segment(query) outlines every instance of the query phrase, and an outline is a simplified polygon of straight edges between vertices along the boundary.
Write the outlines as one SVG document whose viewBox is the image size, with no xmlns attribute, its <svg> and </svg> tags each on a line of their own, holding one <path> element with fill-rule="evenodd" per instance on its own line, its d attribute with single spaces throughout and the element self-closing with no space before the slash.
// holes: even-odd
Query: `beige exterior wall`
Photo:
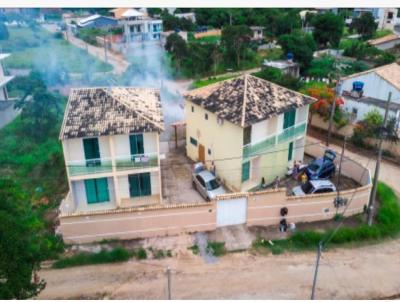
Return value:
<svg viewBox="0 0 400 302">
<path fill-rule="evenodd" d="M 212 36 L 219 36 L 221 35 L 221 31 L 220 29 L 216 29 L 214 30 L 210 30 L 206 32 L 196 33 L 194 35 L 195 38 L 198 39 L 203 37 Z"/>
<path fill-rule="evenodd" d="M 227 121 L 223 121 L 222 125 L 218 125 L 216 115 L 203 109 L 201 107 L 189 102 L 185 102 L 185 114 L 187 123 L 186 128 L 186 146 L 187 156 L 194 161 L 198 161 L 198 147 L 201 143 L 205 148 L 205 154 L 206 164 L 209 169 L 211 162 L 215 159 L 225 159 L 214 162 L 216 169 L 217 176 L 221 178 L 222 182 L 228 186 L 232 191 L 240 191 L 241 185 L 241 170 L 243 139 L 243 129 Z M 197 140 L 198 145 L 194 146 L 190 141 L 191 137 Z M 205 114 L 208 114 L 208 120 L 205 119 Z M 211 152 L 211 155 L 208 154 L 208 148 Z M 192 113 L 192 105 L 194 109 Z"/>
</svg>

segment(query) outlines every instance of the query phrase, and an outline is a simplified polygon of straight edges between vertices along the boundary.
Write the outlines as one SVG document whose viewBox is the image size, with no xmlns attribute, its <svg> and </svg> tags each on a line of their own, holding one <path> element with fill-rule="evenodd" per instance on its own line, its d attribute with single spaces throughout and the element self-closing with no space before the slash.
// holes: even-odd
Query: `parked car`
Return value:
<svg viewBox="0 0 400 302">
<path fill-rule="evenodd" d="M 196 163 L 193 167 L 192 176 L 192 180 L 193 188 L 197 190 L 208 202 L 213 199 L 217 196 L 226 193 L 225 189 L 219 183 L 215 177 L 212 173 L 205 169 L 204 165 L 201 163 Z"/>
<path fill-rule="evenodd" d="M 336 192 L 336 188 L 334 184 L 331 181 L 327 180 L 310 180 L 312 181 L 308 181 L 301 186 L 297 186 L 292 189 L 292 194 L 296 196 L 302 196 L 310 194 L 318 194 L 325 193 Z"/>
<path fill-rule="evenodd" d="M 306 173 L 309 180 L 326 179 L 328 179 L 332 177 L 336 171 L 336 166 L 334 162 L 334 160 L 336 157 L 336 153 L 332 150 L 327 150 L 324 155 L 323 157 L 316 159 L 309 164 L 306 170 Z"/>
</svg>

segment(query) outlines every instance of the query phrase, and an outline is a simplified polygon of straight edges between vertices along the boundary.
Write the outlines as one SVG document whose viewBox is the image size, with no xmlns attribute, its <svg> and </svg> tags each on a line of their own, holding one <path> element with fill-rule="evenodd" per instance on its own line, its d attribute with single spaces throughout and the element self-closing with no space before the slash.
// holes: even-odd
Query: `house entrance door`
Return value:
<svg viewBox="0 0 400 302">
<path fill-rule="evenodd" d="M 205 162 L 205 147 L 201 144 L 199 144 L 198 149 L 198 155 L 199 161 L 203 162 L 204 164 Z"/>
</svg>

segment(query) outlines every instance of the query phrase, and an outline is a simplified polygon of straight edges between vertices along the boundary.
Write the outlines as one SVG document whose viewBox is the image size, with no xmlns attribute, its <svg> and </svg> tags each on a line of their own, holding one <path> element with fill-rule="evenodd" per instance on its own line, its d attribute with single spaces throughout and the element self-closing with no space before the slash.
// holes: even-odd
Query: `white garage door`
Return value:
<svg viewBox="0 0 400 302">
<path fill-rule="evenodd" d="M 246 223 L 247 201 L 247 198 L 235 198 L 237 199 L 221 200 L 217 202 L 217 227 L 224 226 L 242 224 Z"/>
</svg>

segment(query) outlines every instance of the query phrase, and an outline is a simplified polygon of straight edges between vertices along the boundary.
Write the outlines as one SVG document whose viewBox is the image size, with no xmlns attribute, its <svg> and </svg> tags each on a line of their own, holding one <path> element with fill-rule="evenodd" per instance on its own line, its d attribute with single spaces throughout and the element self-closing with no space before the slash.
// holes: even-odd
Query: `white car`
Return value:
<svg viewBox="0 0 400 302">
<path fill-rule="evenodd" d="M 331 181 L 327 180 L 311 180 L 300 186 L 297 186 L 292 189 L 292 194 L 296 196 L 302 196 L 310 194 L 318 194 L 325 193 L 336 192 L 336 188 L 334 184 Z"/>
<path fill-rule="evenodd" d="M 226 193 L 225 189 L 220 185 L 213 174 L 205 169 L 204 165 L 200 163 L 196 163 L 193 167 L 192 180 L 193 187 L 208 201 L 213 200 L 217 196 Z"/>
</svg>

